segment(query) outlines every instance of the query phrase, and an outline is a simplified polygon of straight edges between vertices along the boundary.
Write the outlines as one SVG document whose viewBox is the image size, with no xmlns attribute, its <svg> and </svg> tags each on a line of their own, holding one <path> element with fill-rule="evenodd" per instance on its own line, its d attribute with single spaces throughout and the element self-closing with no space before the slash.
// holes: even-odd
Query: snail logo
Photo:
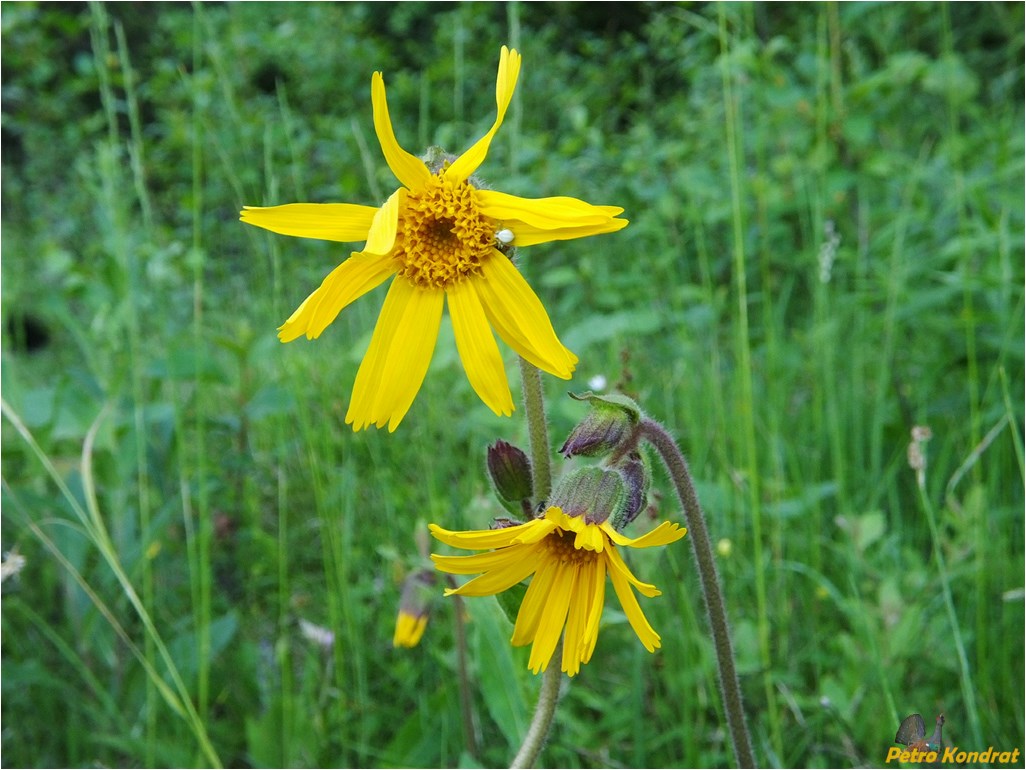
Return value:
<svg viewBox="0 0 1026 770">
<path fill-rule="evenodd" d="M 939 752 L 942 747 L 942 730 L 945 720 L 943 713 L 937 716 L 935 729 L 933 735 L 927 740 L 925 736 L 925 724 L 921 715 L 916 713 L 908 716 L 901 723 L 895 737 L 894 742 L 907 746 L 910 751 L 927 752 Z"/>
<path fill-rule="evenodd" d="M 942 713 L 937 716 L 933 734 L 927 739 L 925 722 L 920 714 L 914 713 L 903 719 L 894 738 L 894 742 L 906 746 L 906 750 L 893 746 L 889 748 L 885 761 L 885 765 L 895 761 L 908 764 L 918 764 L 963 766 L 968 763 L 981 765 L 1019 763 L 1021 755 L 1021 749 L 1005 750 L 991 746 L 984 751 L 965 751 L 956 746 L 944 746 L 941 732 L 946 719 Z"/>
</svg>

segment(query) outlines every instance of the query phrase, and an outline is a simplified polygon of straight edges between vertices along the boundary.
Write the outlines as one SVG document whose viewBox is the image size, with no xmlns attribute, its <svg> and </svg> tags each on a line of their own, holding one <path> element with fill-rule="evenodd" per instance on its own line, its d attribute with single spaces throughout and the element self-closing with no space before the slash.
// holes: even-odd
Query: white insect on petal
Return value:
<svg viewBox="0 0 1026 770">
<path fill-rule="evenodd" d="M 515 237 L 513 232 L 508 229 L 501 229 L 496 234 L 496 240 L 504 245 L 508 245 L 512 243 Z"/>
</svg>

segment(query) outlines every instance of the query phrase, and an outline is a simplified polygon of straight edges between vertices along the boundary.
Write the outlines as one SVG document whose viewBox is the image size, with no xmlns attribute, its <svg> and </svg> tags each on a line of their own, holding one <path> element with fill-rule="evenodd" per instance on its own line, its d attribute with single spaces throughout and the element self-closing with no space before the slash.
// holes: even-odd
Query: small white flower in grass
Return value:
<svg viewBox="0 0 1026 770">
<path fill-rule="evenodd" d="M 0 583 L 4 582 L 10 577 L 14 576 L 21 572 L 27 563 L 26 558 L 19 553 L 16 547 L 6 554 L 0 566 Z"/>
<path fill-rule="evenodd" d="M 588 385 L 591 390 L 596 391 L 601 391 L 605 389 L 607 385 L 607 379 L 603 374 L 598 374 L 588 379 Z"/>
<path fill-rule="evenodd" d="M 299 622 L 301 632 L 304 638 L 327 650 L 333 647 L 335 636 L 333 632 L 328 629 L 312 623 L 304 619 L 300 619 Z"/>
</svg>

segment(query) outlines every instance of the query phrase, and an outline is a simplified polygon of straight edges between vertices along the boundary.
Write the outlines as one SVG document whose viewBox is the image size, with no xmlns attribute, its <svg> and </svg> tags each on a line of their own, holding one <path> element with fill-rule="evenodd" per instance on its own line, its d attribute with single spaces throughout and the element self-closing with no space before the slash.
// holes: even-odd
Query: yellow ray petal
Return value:
<svg viewBox="0 0 1026 770">
<path fill-rule="evenodd" d="M 611 569 L 611 576 L 617 573 L 638 589 L 638 591 L 649 598 L 661 595 L 661 591 L 652 584 L 644 583 L 634 576 L 624 561 L 617 549 L 612 547 L 607 549 L 608 557 L 608 563 Z"/>
<path fill-rule="evenodd" d="M 610 569 L 610 576 L 617 596 L 633 629 L 646 649 L 651 653 L 660 646 L 660 637 L 651 626 L 644 615 L 630 586 L 623 576 L 614 569 Z M 615 553 L 612 548 L 607 553 Z"/>
<path fill-rule="evenodd" d="M 493 257 L 482 264 L 483 280 L 477 282 L 477 288 L 488 320 L 507 344 L 528 361 L 547 372 L 563 379 L 570 379 L 578 358 L 559 342 L 544 307 L 529 285 L 506 257 L 495 251 Z"/>
<path fill-rule="evenodd" d="M 584 549 L 595 552 L 601 552 L 604 548 L 607 541 L 602 529 L 598 526 L 585 524 L 584 526 L 576 530 L 576 535 L 574 543 L 575 549 Z"/>
<path fill-rule="evenodd" d="M 372 101 L 375 130 L 386 161 L 393 173 L 402 184 L 412 189 L 424 184 L 430 177 L 430 172 L 420 159 L 404 150 L 398 143 L 395 137 L 387 108 L 386 93 L 383 77 L 380 72 L 374 72 L 372 79 Z"/>
<path fill-rule="evenodd" d="M 475 195 L 481 213 L 500 221 L 516 220 L 538 228 L 551 230 L 568 227 L 603 224 L 624 211 L 621 207 L 594 205 L 572 197 L 560 196 L 535 199 L 526 198 L 494 190 L 476 190 Z"/>
<path fill-rule="evenodd" d="M 400 188 L 391 195 L 385 203 L 377 210 L 370 226 L 363 252 L 376 255 L 387 255 L 392 251 L 398 226 L 398 214 L 405 202 L 407 192 L 404 188 Z"/>
<path fill-rule="evenodd" d="M 455 556 L 431 554 L 432 559 L 437 569 L 452 574 L 470 574 L 481 573 L 503 568 L 513 563 L 522 561 L 530 558 L 531 554 L 538 550 L 537 545 L 523 546 L 519 545 L 493 551 L 463 556 Z"/>
<path fill-rule="evenodd" d="M 586 576 L 593 584 L 589 593 L 589 612 L 585 630 L 583 635 L 581 652 L 582 662 L 587 663 L 590 659 L 594 650 L 597 640 L 601 616 L 604 608 L 604 599 L 606 579 L 606 556 L 594 560 Z"/>
<path fill-rule="evenodd" d="M 393 281 L 385 300 L 368 350 L 357 374 L 346 422 L 359 430 L 373 423 L 379 428 L 388 423 L 390 432 L 394 430 L 408 410 L 423 380 L 436 342 L 444 298 L 444 291 L 415 288 L 401 276 Z"/>
<path fill-rule="evenodd" d="M 501 416 L 509 416 L 514 408 L 503 362 L 473 282 L 468 279 L 456 284 L 446 292 L 457 348 L 469 381 L 477 394 L 493 412 Z"/>
<path fill-rule="evenodd" d="M 585 633 L 591 606 L 591 561 L 576 564 L 570 589 L 571 593 L 564 640 L 561 668 L 569 677 L 578 674 L 582 660 L 581 652 L 585 645 Z"/>
<path fill-rule="evenodd" d="M 466 180 L 480 165 L 486 157 L 491 141 L 502 123 L 515 89 L 521 64 L 521 55 L 515 50 L 510 51 L 505 45 L 501 51 L 497 76 L 496 89 L 497 116 L 491 128 L 483 137 L 451 164 L 445 172 L 445 177 L 456 183 Z"/>
<path fill-rule="evenodd" d="M 577 227 L 566 227 L 555 229 L 542 229 L 514 220 L 502 220 L 502 227 L 508 229 L 515 234 L 511 245 L 524 247 L 551 242 L 569 240 L 607 233 L 615 232 L 627 226 L 628 221 L 623 219 L 608 219 L 602 223 Z"/>
<path fill-rule="evenodd" d="M 444 303 L 444 290 L 435 289 L 412 288 L 403 317 L 388 354 L 373 408 L 381 420 L 388 419 L 388 430 L 393 433 L 409 409 L 425 377 L 437 340 Z"/>
<path fill-rule="evenodd" d="M 521 646 L 531 643 L 534 639 L 541 617 L 546 610 L 548 596 L 560 564 L 552 559 L 541 558 L 521 605 L 514 628 L 511 643 L 515 646 Z"/>
<path fill-rule="evenodd" d="M 343 242 L 365 241 L 377 208 L 354 204 L 333 203 L 329 204 L 299 203 L 269 207 L 256 207 L 244 206 L 240 214 L 240 221 L 283 235 Z"/>
<path fill-rule="evenodd" d="M 396 269 L 389 258 L 354 253 L 351 257 L 337 267 L 325 278 L 320 287 L 310 294 L 299 307 L 279 329 L 279 339 L 283 342 L 289 342 L 305 334 L 310 339 L 317 338 L 345 306 L 382 283 Z"/>
<path fill-rule="evenodd" d="M 662 522 L 658 527 L 643 535 L 633 539 L 618 533 L 607 521 L 602 524 L 602 528 L 613 542 L 618 545 L 636 548 L 644 548 L 665 545 L 675 542 L 683 538 L 687 534 L 687 530 L 676 523 L 668 522 Z"/>
<path fill-rule="evenodd" d="M 579 567 L 576 563 L 572 567 L 561 563 L 557 566 L 552 584 L 546 599 L 544 611 L 540 616 L 535 634 L 528 666 L 536 673 L 547 668 L 565 626 L 573 587 Z"/>
<path fill-rule="evenodd" d="M 528 524 L 531 525 L 515 537 L 515 543 L 529 544 L 541 541 L 556 529 L 556 524 L 548 517 L 544 517 L 546 518 L 533 520 Z"/>
<path fill-rule="evenodd" d="M 481 596 L 497 594 L 506 590 L 519 583 L 533 573 L 538 566 L 539 562 L 536 554 L 528 553 L 525 558 L 514 560 L 500 569 L 492 570 L 471 580 L 457 589 L 446 589 L 446 595 L 457 594 L 467 596 Z"/>
<path fill-rule="evenodd" d="M 435 524 L 429 524 L 429 530 L 434 537 L 442 542 L 457 548 L 482 550 L 486 549 L 499 548 L 511 545 L 514 539 L 532 527 L 536 523 L 532 521 L 512 527 L 490 530 L 460 531 L 452 531 L 444 529 Z"/>
</svg>

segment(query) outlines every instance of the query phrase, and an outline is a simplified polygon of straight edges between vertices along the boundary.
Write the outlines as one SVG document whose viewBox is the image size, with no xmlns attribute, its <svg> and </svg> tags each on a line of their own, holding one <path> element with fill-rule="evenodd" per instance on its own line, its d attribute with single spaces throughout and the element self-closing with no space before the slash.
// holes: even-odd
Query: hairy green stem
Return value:
<svg viewBox="0 0 1026 770">
<path fill-rule="evenodd" d="M 678 446 L 666 430 L 656 422 L 646 418 L 640 424 L 640 434 L 655 447 L 666 465 L 682 506 L 691 544 L 697 563 L 702 591 L 713 637 L 719 672 L 719 681 L 730 734 L 738 766 L 744 768 L 755 767 L 754 755 L 743 709 L 741 692 L 736 670 L 725 605 L 720 587 L 711 541 L 686 460 Z"/>
<path fill-rule="evenodd" d="M 511 770 L 532 767 L 547 738 L 556 708 L 562 676 L 560 668 L 555 662 L 562 658 L 562 639 L 554 651 L 548 668 L 544 671 L 536 710 L 521 747 L 510 765 Z"/>
<path fill-rule="evenodd" d="M 539 370 L 524 359 L 519 358 L 524 404 L 529 433 L 532 469 L 533 502 L 537 506 L 549 497 L 552 485 L 548 435 L 541 378 Z M 560 667 L 551 663 L 543 675 L 536 710 L 522 744 L 511 764 L 511 768 L 523 768 L 532 767 L 546 740 L 554 717 L 561 678 Z M 557 646 L 550 661 L 561 660 L 562 640 Z"/>
<path fill-rule="evenodd" d="M 537 505 L 547 500 L 552 487 L 551 466 L 549 452 L 548 435 L 541 378 L 539 370 L 521 357 L 519 361 L 522 383 L 524 404 L 529 431 L 533 484 L 533 502 Z"/>
</svg>

